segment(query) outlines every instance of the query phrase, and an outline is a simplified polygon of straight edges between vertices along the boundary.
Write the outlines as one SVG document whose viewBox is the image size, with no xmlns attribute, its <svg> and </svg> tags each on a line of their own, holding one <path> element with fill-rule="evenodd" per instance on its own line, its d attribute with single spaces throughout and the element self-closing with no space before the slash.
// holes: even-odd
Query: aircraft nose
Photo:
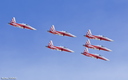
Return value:
<svg viewBox="0 0 128 80">
<path fill-rule="evenodd" d="M 112 40 L 110 41 L 115 41 L 113 40 Z"/>
<path fill-rule="evenodd" d="M 106 61 L 111 61 L 108 59 L 106 59 Z"/>
<path fill-rule="evenodd" d="M 72 53 L 74 52 L 73 50 Z"/>
</svg>

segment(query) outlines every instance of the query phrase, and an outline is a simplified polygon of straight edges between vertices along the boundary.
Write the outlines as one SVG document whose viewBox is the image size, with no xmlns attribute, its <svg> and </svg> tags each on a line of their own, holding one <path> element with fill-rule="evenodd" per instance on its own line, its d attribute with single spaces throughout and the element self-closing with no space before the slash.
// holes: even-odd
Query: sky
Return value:
<svg viewBox="0 0 128 80">
<path fill-rule="evenodd" d="M 127 54 L 128 46 L 128 0 L 2 0 L 0 3 L 0 44 L 0 77 L 16 77 L 16 80 L 127 80 L 128 78 L 127 74 L 128 70 L 128 52 Z M 90 49 L 89 50 L 90 53 L 95 54 L 95 53 L 100 54 L 105 57 L 111 61 L 105 61 L 88 57 L 81 54 L 85 48 L 83 45 L 88 39 L 82 35 L 85 35 L 88 29 L 90 29 L 94 35 L 103 35 L 110 38 L 114 40 L 113 42 L 102 41 L 96 40 L 90 40 L 93 45 L 102 45 L 112 50 L 112 52 L 101 51 Z M 17 23 L 27 23 L 38 30 L 30 30 L 14 27 L 7 24 L 11 21 L 12 17 L 16 18 Z M 55 26 L 56 30 L 60 31 L 63 30 L 71 33 L 76 36 L 76 38 L 59 36 L 60 35 L 54 35 L 46 31 L 50 29 L 51 25 Z M 63 52 L 49 49 L 44 46 L 47 46 L 50 40 L 52 40 L 55 46 L 64 46 L 74 51 L 74 53 Z"/>
</svg>

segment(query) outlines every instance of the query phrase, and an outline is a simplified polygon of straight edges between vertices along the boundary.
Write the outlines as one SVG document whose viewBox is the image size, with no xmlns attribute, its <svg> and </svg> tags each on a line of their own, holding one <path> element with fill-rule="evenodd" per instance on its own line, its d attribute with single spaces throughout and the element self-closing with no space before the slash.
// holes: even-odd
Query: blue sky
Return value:
<svg viewBox="0 0 128 80">
<path fill-rule="evenodd" d="M 128 36 L 127 38 L 128 30 L 128 0 L 4 0 L 0 2 L 0 11 L 1 9 L 0 18 L 0 37 L 1 35 L 0 44 L 0 56 L 1 54 L 0 63 L 1 63 L 0 68 L 0 77 L 15 77 L 19 80 L 78 80 L 127 80 L 128 78 L 127 74 L 128 70 L 128 56 L 127 52 L 128 44 Z M 85 48 L 85 47 L 81 46 L 88 40 L 84 36 L 88 29 L 91 29 L 92 33 L 96 35 L 103 35 L 110 38 L 114 40 L 114 42 L 101 41 L 95 40 L 90 40 L 92 44 L 97 45 L 102 45 L 112 50 L 112 52 L 108 52 L 89 49 L 89 53 L 95 53 L 100 54 L 111 60 L 109 61 L 98 60 L 81 55 Z M 69 32 L 77 36 L 76 38 L 66 37 L 51 34 L 46 31 L 52 26 L 50 25 L 55 25 L 56 30 L 64 30 Z M 8 24 L 13 17 L 15 17 L 18 23 L 27 23 L 38 30 L 35 31 L 24 29 L 17 28 L 9 25 Z M 51 39 L 53 41 L 54 45 L 59 46 L 65 46 L 70 49 L 75 51 L 74 53 L 62 52 L 49 49 L 45 47 Z"/>
</svg>

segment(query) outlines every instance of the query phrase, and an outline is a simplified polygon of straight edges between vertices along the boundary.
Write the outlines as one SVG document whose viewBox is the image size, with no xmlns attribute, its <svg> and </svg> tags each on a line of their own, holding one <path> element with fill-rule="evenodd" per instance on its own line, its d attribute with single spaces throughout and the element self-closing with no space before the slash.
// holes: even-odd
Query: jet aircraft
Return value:
<svg viewBox="0 0 128 80">
<path fill-rule="evenodd" d="M 87 30 L 89 31 L 85 34 L 87 35 L 83 35 L 86 37 L 90 39 L 102 40 L 107 41 L 113 41 L 113 40 L 108 38 L 101 35 L 92 35 L 91 30 Z"/>
<path fill-rule="evenodd" d="M 89 53 L 88 49 L 86 47 L 83 53 L 80 54 L 86 55 L 84 56 L 91 57 L 97 59 L 106 60 L 104 61 L 108 61 L 110 60 L 104 57 L 99 54 L 93 54 Z"/>
<path fill-rule="evenodd" d="M 16 23 L 16 20 L 14 16 L 9 24 L 13 26 L 25 29 L 36 30 L 36 29 L 32 27 L 27 24 L 23 23 Z"/>
<path fill-rule="evenodd" d="M 61 51 L 72 52 L 70 53 L 75 52 L 71 50 L 62 46 L 54 46 L 52 40 L 51 40 L 48 45 L 48 46 L 45 47 L 55 50 Z"/>
<path fill-rule="evenodd" d="M 86 45 L 82 45 L 88 48 L 94 49 L 107 51 L 111 51 L 111 50 L 104 47 L 100 45 L 91 45 L 90 40 L 86 40 L 88 41 L 84 44 Z"/>
<path fill-rule="evenodd" d="M 54 25 L 51 25 L 53 26 L 49 29 L 51 30 L 48 30 L 48 32 L 54 34 L 62 36 L 67 36 L 72 37 L 76 37 L 76 36 L 72 34 L 65 31 L 56 31 Z"/>
</svg>

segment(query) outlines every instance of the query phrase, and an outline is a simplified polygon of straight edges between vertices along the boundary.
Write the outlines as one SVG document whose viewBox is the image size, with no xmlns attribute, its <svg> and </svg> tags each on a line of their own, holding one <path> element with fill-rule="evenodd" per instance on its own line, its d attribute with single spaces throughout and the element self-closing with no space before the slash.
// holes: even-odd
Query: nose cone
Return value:
<svg viewBox="0 0 128 80">
<path fill-rule="evenodd" d="M 115 40 L 110 40 L 111 42 Z"/>
<path fill-rule="evenodd" d="M 107 51 L 111 52 L 113 50 L 107 49 Z"/>
<path fill-rule="evenodd" d="M 32 30 L 36 30 L 38 29 L 32 28 Z"/>
<path fill-rule="evenodd" d="M 105 59 L 105 61 L 111 61 L 109 59 Z"/>
<path fill-rule="evenodd" d="M 72 37 L 77 37 L 75 35 Z"/>
<path fill-rule="evenodd" d="M 70 50 L 71 53 L 75 52 L 71 50 Z"/>
</svg>

